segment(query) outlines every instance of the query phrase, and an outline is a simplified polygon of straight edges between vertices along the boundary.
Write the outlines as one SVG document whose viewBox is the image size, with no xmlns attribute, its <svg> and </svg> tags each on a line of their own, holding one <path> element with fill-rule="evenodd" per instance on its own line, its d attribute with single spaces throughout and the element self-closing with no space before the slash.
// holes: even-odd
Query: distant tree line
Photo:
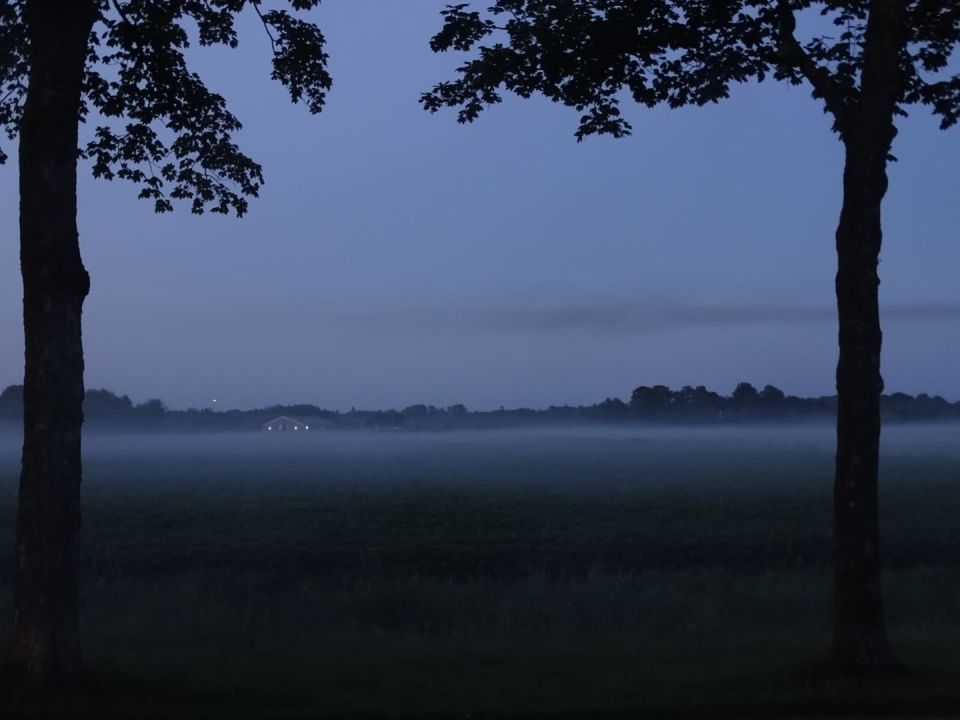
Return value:
<svg viewBox="0 0 960 720">
<path fill-rule="evenodd" d="M 788 395 L 772 384 L 759 388 L 741 381 L 728 396 L 700 387 L 685 386 L 675 391 L 664 385 L 638 386 L 627 401 L 612 397 L 593 405 L 553 406 L 543 409 L 520 408 L 470 412 L 462 403 L 443 408 L 419 403 L 401 409 L 333 411 L 310 404 L 278 405 L 250 410 L 215 411 L 208 409 L 171 410 L 158 398 L 137 405 L 128 397 L 103 389 L 88 390 L 85 395 L 84 414 L 91 430 L 117 431 L 224 432 L 255 430 L 270 420 L 283 415 L 314 422 L 319 426 L 341 429 L 408 430 L 490 429 L 522 426 L 594 423 L 613 424 L 621 423 L 708 424 L 748 422 L 831 421 L 836 417 L 837 396 L 803 397 Z M 952 403 L 937 395 L 895 393 L 882 396 L 882 409 L 885 420 L 893 422 L 960 420 L 960 402 Z M 13 426 L 23 418 L 23 387 L 13 384 L 0 393 L 0 421 Z"/>
</svg>

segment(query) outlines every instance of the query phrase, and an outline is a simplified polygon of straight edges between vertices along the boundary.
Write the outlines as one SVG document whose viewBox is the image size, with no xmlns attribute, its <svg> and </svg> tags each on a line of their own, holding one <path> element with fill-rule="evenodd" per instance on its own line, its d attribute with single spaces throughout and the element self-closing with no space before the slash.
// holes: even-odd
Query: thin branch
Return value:
<svg viewBox="0 0 960 720">
<path fill-rule="evenodd" d="M 259 0 L 252 0 L 251 4 L 261 21 L 265 31 L 270 41 L 273 54 L 277 56 L 277 51 L 276 40 L 271 30 L 271 26 L 266 19 L 260 9 L 260 4 Z"/>
<path fill-rule="evenodd" d="M 111 0 L 111 3 L 117 12 L 120 16 L 123 22 L 129 25 L 133 25 L 130 20 L 126 13 L 117 0 Z"/>
<path fill-rule="evenodd" d="M 21 83 L 17 83 L 10 86 L 9 90 L 0 98 L 0 105 L 4 104 L 11 97 L 18 92 L 22 92 L 25 90 L 25 86 Z"/>
</svg>

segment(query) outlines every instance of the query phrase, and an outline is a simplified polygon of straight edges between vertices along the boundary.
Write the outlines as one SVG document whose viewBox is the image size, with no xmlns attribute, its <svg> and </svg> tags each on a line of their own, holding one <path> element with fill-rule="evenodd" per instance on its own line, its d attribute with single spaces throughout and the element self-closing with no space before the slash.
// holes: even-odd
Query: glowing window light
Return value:
<svg viewBox="0 0 960 720">
<path fill-rule="evenodd" d="M 272 431 L 272 426 L 268 426 L 268 431 Z"/>
<path fill-rule="evenodd" d="M 309 426 L 305 426 L 305 430 L 309 430 L 310 429 Z"/>
</svg>

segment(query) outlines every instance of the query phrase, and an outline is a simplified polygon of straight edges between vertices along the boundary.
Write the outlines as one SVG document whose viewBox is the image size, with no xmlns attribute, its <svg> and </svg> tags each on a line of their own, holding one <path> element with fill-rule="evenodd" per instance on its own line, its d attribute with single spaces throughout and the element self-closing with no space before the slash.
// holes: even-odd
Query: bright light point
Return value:
<svg viewBox="0 0 960 720">
<path fill-rule="evenodd" d="M 305 426 L 305 430 L 309 430 L 309 426 Z"/>
</svg>

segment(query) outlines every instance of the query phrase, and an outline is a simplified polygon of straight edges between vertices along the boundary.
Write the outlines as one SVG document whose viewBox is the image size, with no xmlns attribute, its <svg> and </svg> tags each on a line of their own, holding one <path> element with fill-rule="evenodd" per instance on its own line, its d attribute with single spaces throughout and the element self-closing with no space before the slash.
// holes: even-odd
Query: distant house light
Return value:
<svg viewBox="0 0 960 720">
<path fill-rule="evenodd" d="M 306 427 L 305 425 L 305 430 L 309 430 L 310 429 L 308 425 Z"/>
</svg>

